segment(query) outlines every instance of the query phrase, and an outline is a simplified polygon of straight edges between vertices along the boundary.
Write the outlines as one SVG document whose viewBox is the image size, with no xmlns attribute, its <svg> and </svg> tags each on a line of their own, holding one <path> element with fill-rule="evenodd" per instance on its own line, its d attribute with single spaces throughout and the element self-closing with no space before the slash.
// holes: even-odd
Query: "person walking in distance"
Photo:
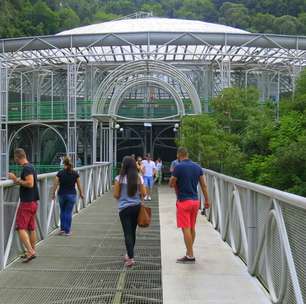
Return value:
<svg viewBox="0 0 306 304">
<path fill-rule="evenodd" d="M 182 229 L 186 250 L 186 255 L 177 259 L 177 263 L 195 263 L 196 260 L 194 256 L 193 247 L 196 234 L 195 227 L 197 215 L 199 211 L 200 203 L 198 197 L 197 186 L 199 182 L 205 198 L 205 207 L 210 208 L 210 203 L 208 195 L 207 185 L 204 177 L 202 168 L 193 162 L 188 157 L 188 152 L 186 148 L 180 147 L 177 152 L 177 155 L 180 162 L 175 166 L 170 182 L 170 187 L 175 187 L 177 190 L 177 201 L 176 205 L 177 217 L 177 226 Z"/>
<path fill-rule="evenodd" d="M 143 173 L 143 171 L 142 158 L 139 156 L 138 155 L 136 163 L 137 169 L 140 175 L 144 174 Z"/>
<path fill-rule="evenodd" d="M 143 179 L 138 172 L 135 159 L 127 155 L 123 160 L 120 174 L 115 179 L 114 191 L 113 195 L 118 201 L 118 207 L 120 220 L 122 225 L 127 253 L 124 258 L 125 265 L 129 267 L 133 266 L 135 264 L 134 255 L 134 249 L 136 241 L 136 237 L 137 219 L 139 212 L 142 199 L 145 195 L 145 189 Z"/>
<path fill-rule="evenodd" d="M 71 231 L 72 215 L 74 206 L 76 202 L 77 195 L 76 190 L 76 184 L 81 198 L 84 199 L 83 191 L 81 186 L 79 174 L 73 169 L 73 165 L 70 158 L 66 156 L 63 161 L 64 165 L 64 169 L 60 170 L 55 178 L 52 196 L 53 201 L 55 198 L 56 192 L 59 187 L 58 193 L 60 209 L 60 221 L 61 229 L 59 234 L 67 236 L 71 235 Z"/>
<path fill-rule="evenodd" d="M 156 167 L 154 161 L 152 161 L 150 154 L 146 154 L 146 159 L 142 161 L 143 167 L 143 173 L 144 183 L 146 188 L 146 192 L 147 194 L 144 199 L 145 200 L 151 200 L 151 191 L 153 187 L 154 182 L 154 178 L 156 175 Z"/>
<path fill-rule="evenodd" d="M 20 185 L 20 203 L 17 211 L 16 220 L 16 229 L 18 233 L 20 240 L 26 249 L 25 255 L 22 257 L 26 263 L 30 261 L 36 257 L 35 247 L 36 241 L 36 214 L 38 206 L 39 194 L 37 184 L 37 175 L 34 168 L 27 159 L 26 153 L 23 149 L 19 148 L 14 151 L 14 159 L 17 164 L 22 166 L 20 178 L 17 178 L 15 174 L 9 172 L 8 176 L 15 184 Z"/>
<path fill-rule="evenodd" d="M 177 164 L 179 164 L 179 159 L 176 159 L 172 161 L 170 167 L 170 172 L 172 176 L 174 169 Z"/>
<path fill-rule="evenodd" d="M 162 179 L 162 172 L 163 164 L 161 158 L 157 158 L 155 165 L 156 167 L 156 179 L 155 181 L 159 184 L 157 185 L 161 185 Z"/>
</svg>

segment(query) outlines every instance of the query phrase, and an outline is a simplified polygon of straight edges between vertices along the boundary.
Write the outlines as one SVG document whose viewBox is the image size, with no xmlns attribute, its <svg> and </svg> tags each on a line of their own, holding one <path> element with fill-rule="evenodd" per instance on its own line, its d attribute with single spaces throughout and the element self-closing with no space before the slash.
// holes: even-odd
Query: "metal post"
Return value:
<svg viewBox="0 0 306 304">
<path fill-rule="evenodd" d="M 0 179 L 5 179 L 7 174 L 8 168 L 8 161 L 9 163 L 8 156 L 8 71 L 6 65 L 0 60 Z"/>
<path fill-rule="evenodd" d="M 251 274 L 251 267 L 252 267 L 256 252 L 257 246 L 257 208 L 255 198 L 255 194 L 249 189 L 247 189 L 246 199 L 247 211 L 247 231 L 248 249 L 248 253 L 247 262 L 248 270 Z"/>
<path fill-rule="evenodd" d="M 0 270 L 3 270 L 5 266 L 4 259 L 5 252 L 4 235 L 4 191 L 3 187 L 0 187 Z"/>
<path fill-rule="evenodd" d="M 223 55 L 220 68 L 221 80 L 221 90 L 223 90 L 223 89 L 231 86 L 231 72 L 230 60 L 229 56 L 227 60 L 224 60 L 227 58 L 224 56 Z"/>
<path fill-rule="evenodd" d="M 48 232 L 48 202 L 48 192 L 49 194 L 48 187 L 48 180 L 49 179 L 45 178 L 44 179 L 40 181 L 40 201 L 39 208 L 41 224 L 42 234 L 42 238 L 45 239 L 47 238 Z"/>
<path fill-rule="evenodd" d="M 93 133 L 92 142 L 92 160 L 93 164 L 97 162 L 97 135 L 98 121 L 95 119 L 93 119 L 93 131 L 92 135 Z"/>
<path fill-rule="evenodd" d="M 22 122 L 23 119 L 23 73 L 20 73 L 20 84 L 21 82 L 20 89 L 20 116 Z"/>
<path fill-rule="evenodd" d="M 77 64 L 68 64 L 67 67 L 67 132 L 68 150 L 68 154 L 71 158 L 75 167 L 77 158 L 77 133 L 76 129 L 77 125 L 76 123 L 77 117 L 77 107 L 76 103 L 77 95 Z"/>
<path fill-rule="evenodd" d="M 280 73 L 278 70 L 277 77 L 277 89 L 276 104 L 276 120 L 278 123 L 279 119 L 280 113 L 279 114 L 280 110 L 279 108 L 280 96 Z"/>
<path fill-rule="evenodd" d="M 54 120 L 54 74 L 52 71 L 51 76 L 51 119 Z"/>
<path fill-rule="evenodd" d="M 100 128 L 100 135 L 99 133 L 100 137 L 100 161 L 103 161 L 104 157 L 103 159 L 104 152 L 103 154 L 103 150 L 105 146 L 104 136 L 103 123 L 101 123 L 99 124 Z"/>
<path fill-rule="evenodd" d="M 109 143 L 108 141 L 109 146 L 109 150 L 108 161 L 113 164 L 114 158 L 113 151 L 114 153 L 114 138 L 113 134 L 114 130 L 113 126 L 113 122 L 111 119 L 109 122 Z"/>
</svg>

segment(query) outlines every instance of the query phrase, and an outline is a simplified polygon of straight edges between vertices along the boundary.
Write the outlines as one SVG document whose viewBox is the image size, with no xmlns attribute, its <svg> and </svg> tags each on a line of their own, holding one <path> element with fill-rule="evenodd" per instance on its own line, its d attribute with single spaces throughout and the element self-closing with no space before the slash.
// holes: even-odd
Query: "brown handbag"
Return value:
<svg viewBox="0 0 306 304">
<path fill-rule="evenodd" d="M 152 216 L 151 212 L 151 208 L 142 204 L 141 204 L 138 216 L 137 221 L 138 226 L 144 228 L 149 226 L 151 222 L 151 218 Z"/>
</svg>

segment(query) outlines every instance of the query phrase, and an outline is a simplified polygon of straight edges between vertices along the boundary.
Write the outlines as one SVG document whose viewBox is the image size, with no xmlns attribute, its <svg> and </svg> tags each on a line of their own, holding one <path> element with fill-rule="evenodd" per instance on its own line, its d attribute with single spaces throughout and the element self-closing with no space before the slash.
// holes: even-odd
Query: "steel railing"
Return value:
<svg viewBox="0 0 306 304">
<path fill-rule="evenodd" d="M 14 185 L 12 181 L 7 180 L 0 182 L 0 270 L 5 268 L 10 262 L 14 260 L 23 249 L 20 243 L 17 235 L 15 231 L 15 226 L 16 214 L 19 204 L 19 187 Z M 74 212 L 76 213 L 85 208 L 104 193 L 110 189 L 112 181 L 112 168 L 110 163 L 99 163 L 94 165 L 77 168 L 83 189 L 85 198 L 82 200 L 78 197 Z M 38 179 L 40 196 L 39 206 L 37 214 L 37 235 L 39 241 L 46 239 L 50 233 L 59 227 L 59 205 L 51 199 L 53 183 L 56 172 L 38 175 Z"/>
<path fill-rule="evenodd" d="M 240 257 L 246 264 L 250 274 L 257 277 L 269 292 L 272 303 L 295 303 L 299 304 L 306 303 L 306 202 L 306 198 L 230 177 L 208 170 L 204 170 L 208 185 L 209 194 L 213 204 L 207 215 L 214 228 L 220 232 L 222 239 L 230 245 L 234 253 Z"/>
</svg>

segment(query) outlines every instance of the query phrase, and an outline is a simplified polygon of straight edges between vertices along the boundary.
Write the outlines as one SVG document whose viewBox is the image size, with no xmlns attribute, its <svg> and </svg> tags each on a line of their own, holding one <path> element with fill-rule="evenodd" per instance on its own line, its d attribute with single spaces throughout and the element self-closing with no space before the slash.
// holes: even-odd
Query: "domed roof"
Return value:
<svg viewBox="0 0 306 304">
<path fill-rule="evenodd" d="M 58 33 L 58 35 L 67 35 L 90 34 L 124 33 L 147 32 L 184 32 L 219 33 L 249 33 L 246 31 L 224 25 L 192 20 L 162 18 L 154 17 L 149 17 L 151 18 L 124 19 L 100 23 L 76 28 Z"/>
</svg>

